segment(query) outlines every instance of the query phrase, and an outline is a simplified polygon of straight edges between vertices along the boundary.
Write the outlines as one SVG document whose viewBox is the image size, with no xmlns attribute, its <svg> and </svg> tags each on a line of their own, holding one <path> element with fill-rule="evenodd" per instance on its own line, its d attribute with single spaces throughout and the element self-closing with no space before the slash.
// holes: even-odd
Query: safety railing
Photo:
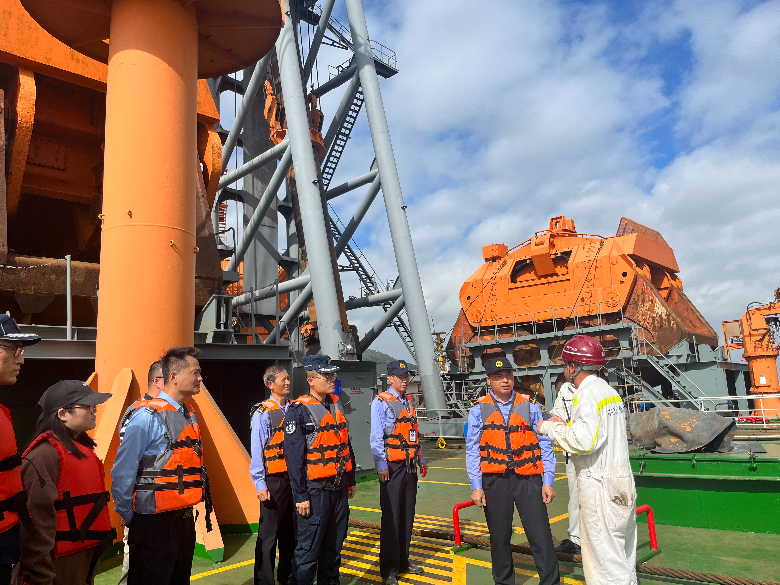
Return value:
<svg viewBox="0 0 780 585">
<path fill-rule="evenodd" d="M 639 515 L 647 513 L 648 529 L 651 549 L 654 551 L 659 551 L 657 540 L 655 523 L 652 508 L 648 505 L 644 505 L 637 507 L 636 514 Z"/>
<path fill-rule="evenodd" d="M 459 503 L 454 506 L 453 511 L 453 516 L 454 538 L 456 546 L 460 547 L 462 543 L 461 538 L 461 534 L 459 516 L 459 511 L 464 508 L 470 507 L 475 505 L 473 501 L 469 499 L 469 501 Z"/>
</svg>

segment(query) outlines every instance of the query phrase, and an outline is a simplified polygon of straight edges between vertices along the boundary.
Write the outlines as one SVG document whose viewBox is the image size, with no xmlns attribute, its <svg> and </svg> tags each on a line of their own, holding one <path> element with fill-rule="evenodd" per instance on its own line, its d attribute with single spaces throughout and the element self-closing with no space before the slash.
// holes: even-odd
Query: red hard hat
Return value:
<svg viewBox="0 0 780 585">
<path fill-rule="evenodd" d="M 586 335 L 576 335 L 564 345 L 560 361 L 571 362 L 586 365 L 602 366 L 606 365 L 605 353 L 601 344 L 597 339 Z"/>
</svg>

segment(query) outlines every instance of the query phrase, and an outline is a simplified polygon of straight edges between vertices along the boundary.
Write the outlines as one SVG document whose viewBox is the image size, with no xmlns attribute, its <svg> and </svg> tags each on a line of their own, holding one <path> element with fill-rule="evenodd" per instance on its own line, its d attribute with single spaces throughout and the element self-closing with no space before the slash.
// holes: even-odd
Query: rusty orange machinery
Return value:
<svg viewBox="0 0 780 585">
<path fill-rule="evenodd" d="M 75 296 L 86 296 L 97 314 L 96 365 L 88 384 L 114 396 L 98 410 L 97 452 L 109 472 L 118 446 L 117 425 L 126 407 L 139 396 L 149 365 L 170 346 L 193 346 L 197 275 L 203 259 L 217 279 L 207 287 L 207 297 L 221 289 L 221 270 L 209 214 L 221 169 L 221 144 L 213 126 L 219 117 L 204 79 L 226 74 L 253 64 L 272 48 L 284 21 L 280 0 L 2 0 L 4 34 L 0 36 L 0 82 L 7 93 L 10 148 L 6 155 L 9 171 L 3 202 L 12 228 L 27 216 L 32 242 L 23 242 L 40 257 L 47 248 L 55 259 L 70 250 L 72 229 L 57 229 L 66 217 L 56 216 L 53 229 L 41 231 L 48 198 L 70 203 L 58 209 L 72 211 L 79 250 L 86 251 L 74 267 Z M 248 473 L 249 457 L 206 388 L 193 400 L 200 417 L 216 515 L 221 524 L 250 524 L 257 520 L 258 506 Z M 50 298 L 64 293 L 64 278 L 52 278 L 31 288 L 34 301 L 43 288 Z M 219 530 L 206 534 L 203 529 L 204 514 L 198 515 L 198 538 L 209 550 L 222 548 Z M 43 302 L 29 302 L 26 312 L 17 294 L 22 313 L 41 313 Z M 152 318 L 153 330 L 138 326 L 145 318 Z M 87 284 L 79 288 L 80 277 L 87 275 Z M 118 526 L 119 518 L 112 511 L 112 522 Z M 75 312 L 76 323 L 87 318 Z"/>
<path fill-rule="evenodd" d="M 616 235 L 611 237 L 578 233 L 572 219 L 561 216 L 550 219 L 549 227 L 511 249 L 504 244 L 493 244 L 483 248 L 484 263 L 462 286 L 460 292 L 461 309 L 448 343 L 447 354 L 452 363 L 471 369 L 473 359 L 463 344 L 500 337 L 521 336 L 548 332 L 567 326 L 572 329 L 575 319 L 584 327 L 628 321 L 643 326 L 646 338 L 663 354 L 683 339 L 718 346 L 717 334 L 685 295 L 674 252 L 659 233 L 627 218 L 622 218 Z"/>
<path fill-rule="evenodd" d="M 780 287 L 774 291 L 774 302 L 749 307 L 739 320 L 722 322 L 725 352 L 728 360 L 730 351 L 743 350 L 742 358 L 748 363 L 751 381 L 750 392 L 756 394 L 780 394 L 780 384 L 778 380 L 777 360 L 780 346 Z M 762 418 L 780 418 L 780 397 L 755 399 L 753 415 Z"/>
</svg>

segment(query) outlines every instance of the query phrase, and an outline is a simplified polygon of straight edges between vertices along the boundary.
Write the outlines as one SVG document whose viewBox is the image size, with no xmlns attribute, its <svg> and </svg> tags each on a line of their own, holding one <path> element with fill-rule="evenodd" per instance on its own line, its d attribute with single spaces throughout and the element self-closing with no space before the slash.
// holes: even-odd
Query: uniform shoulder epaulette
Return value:
<svg viewBox="0 0 780 585">
<path fill-rule="evenodd" d="M 302 403 L 297 400 L 293 400 L 289 402 L 289 406 L 292 407 L 300 406 Z"/>
</svg>

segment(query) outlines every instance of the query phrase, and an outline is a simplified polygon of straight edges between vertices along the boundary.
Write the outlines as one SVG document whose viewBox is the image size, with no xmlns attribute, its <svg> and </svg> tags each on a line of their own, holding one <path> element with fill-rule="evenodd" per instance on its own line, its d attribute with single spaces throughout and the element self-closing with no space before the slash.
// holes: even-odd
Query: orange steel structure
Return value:
<svg viewBox="0 0 780 585">
<path fill-rule="evenodd" d="M 739 320 L 722 322 L 725 354 L 728 360 L 730 350 L 743 350 L 743 359 L 748 363 L 751 380 L 750 392 L 757 395 L 768 394 L 780 394 L 780 384 L 778 380 L 777 360 L 780 347 L 779 329 L 780 323 L 780 287 L 774 291 L 774 302 L 759 306 L 749 307 Z M 755 399 L 753 416 L 768 418 L 780 418 L 780 397 Z"/>
<path fill-rule="evenodd" d="M 97 91 L 106 90 L 105 109 L 97 98 L 97 121 L 93 126 L 94 141 L 101 141 L 101 126 L 105 123 L 104 158 L 82 163 L 100 168 L 103 194 L 95 374 L 89 380 L 91 387 L 115 394 L 99 411 L 95 437 L 107 470 L 111 467 L 118 443 L 117 424 L 128 403 L 140 396 L 140 385 L 150 364 L 171 346 L 193 346 L 195 302 L 197 192 L 206 189 L 209 205 L 213 199 L 221 163 L 219 140 L 211 126 L 199 133 L 199 110 L 207 110 L 215 122 L 216 110 L 202 78 L 225 74 L 252 64 L 272 48 L 284 20 L 279 0 L 86 0 L 22 0 L 25 11 L 12 5 L 11 18 L 17 23 L 15 36 L 3 46 L 5 60 L 25 65 L 37 63 L 48 72 Z M 204 428 L 204 449 L 213 492 L 216 515 L 223 524 L 249 524 L 257 518 L 257 502 L 248 472 L 248 455 L 206 389 L 194 399 Z M 35 101 L 34 75 L 20 68 L 16 100 Z M 15 190 L 30 154 L 21 148 L 13 154 L 8 183 Z M 29 142 L 32 114 L 17 106 L 23 122 L 16 126 L 16 141 Z M 221 548 L 219 532 L 203 535 L 201 514 L 200 539 L 208 549 Z M 56 164 L 63 156 L 55 148 L 44 145 L 38 148 Z M 39 24 L 31 35 L 22 25 L 31 16 Z M 13 212 L 13 191 L 9 191 L 9 211 Z M 196 163 L 203 160 L 204 173 L 199 173 Z M 57 181 L 43 180 L 45 186 Z"/>
<path fill-rule="evenodd" d="M 461 344 L 481 340 L 527 334 L 534 330 L 539 333 L 564 326 L 566 321 L 576 319 L 584 326 L 629 321 L 639 324 L 645 329 L 645 337 L 663 353 L 685 338 L 714 346 L 718 345 L 717 334 L 685 295 L 674 252 L 659 233 L 627 218 L 622 218 L 616 235 L 612 237 L 578 233 L 572 220 L 560 215 L 551 219 L 548 227 L 512 249 L 502 243 L 483 247 L 484 263 L 463 285 L 460 291 L 461 310 L 447 346 L 448 357 L 455 363 L 467 350 L 461 351 Z"/>
</svg>

